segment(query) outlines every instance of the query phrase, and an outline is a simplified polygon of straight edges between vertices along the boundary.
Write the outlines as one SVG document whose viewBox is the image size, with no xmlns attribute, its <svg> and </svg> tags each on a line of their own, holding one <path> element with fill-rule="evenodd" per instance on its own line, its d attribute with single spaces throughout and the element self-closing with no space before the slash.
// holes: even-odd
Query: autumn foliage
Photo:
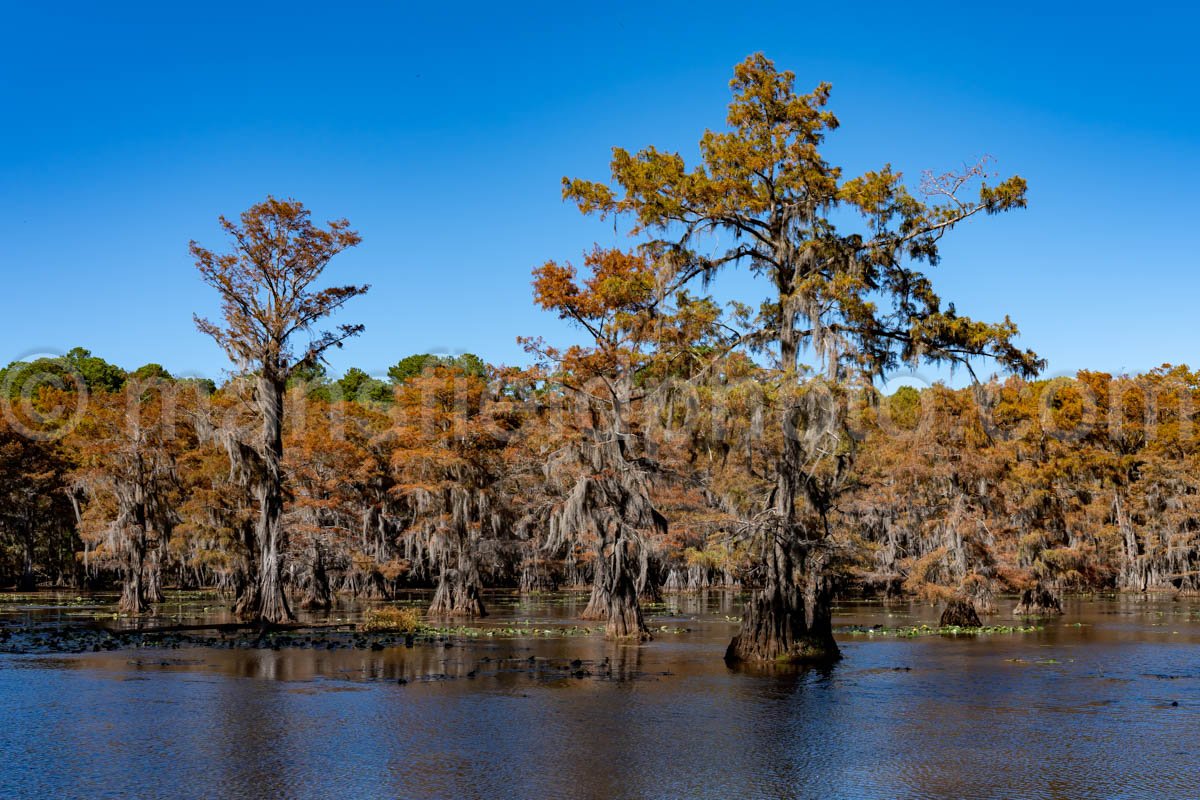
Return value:
<svg viewBox="0 0 1200 800">
<path fill-rule="evenodd" d="M 740 587 L 750 598 L 730 660 L 832 658 L 831 604 L 845 595 L 911 596 L 987 614 L 1000 593 L 1025 593 L 1030 611 L 1047 611 L 1063 591 L 1200 591 L 1200 376 L 1181 366 L 1121 377 L 1093 372 L 1041 382 L 1039 356 L 1018 346 L 1015 323 L 967 318 L 935 291 L 930 268 L 941 263 L 940 242 L 961 223 L 1025 208 L 1026 183 L 1018 176 L 995 180 L 985 161 L 956 173 L 930 173 L 914 188 L 889 164 L 851 178 L 820 152 L 838 124 L 827 83 L 797 94 L 794 77 L 757 53 L 736 66 L 724 128 L 702 133 L 697 163 L 659 148 L 613 149 L 608 180 L 563 179 L 563 196 L 585 214 L 623 219 L 631 236 L 627 247 L 589 247 L 574 261 L 554 258 L 533 269 L 533 303 L 572 326 L 563 342 L 523 337 L 529 367 L 490 365 L 472 355 L 412 354 L 378 377 L 354 368 L 335 381 L 326 376 L 322 355 L 362 332 L 361 325 L 324 323 L 368 287 L 322 283 L 336 256 L 361 241 L 345 219 L 317 225 L 300 202 L 271 198 L 220 224 L 229 239 L 223 252 L 191 244 L 197 269 L 221 301 L 221 321 L 195 320 L 228 354 L 234 370 L 223 384 L 174 378 L 157 364 L 128 373 L 83 350 L 3 370 L 5 413 L 0 416 L 0 580 L 15 585 L 121 586 L 123 613 L 140 614 L 160 599 L 162 586 L 217 587 L 247 619 L 270 623 L 332 608 L 345 596 L 391 598 L 410 588 L 432 589 L 431 616 L 483 616 L 488 589 L 588 591 L 587 617 L 603 620 L 610 637 L 648 639 L 642 603 L 664 592 Z M 880 392 L 884 377 L 919 363 L 962 367 L 972 385 Z M 725 304 L 706 294 L 709 279 L 733 269 L 751 274 L 764 294 Z"/>
</svg>

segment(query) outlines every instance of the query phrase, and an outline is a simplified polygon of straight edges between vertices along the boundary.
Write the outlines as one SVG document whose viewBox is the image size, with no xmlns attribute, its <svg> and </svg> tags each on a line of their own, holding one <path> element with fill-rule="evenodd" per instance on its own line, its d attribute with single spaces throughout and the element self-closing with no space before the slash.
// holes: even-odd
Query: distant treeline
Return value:
<svg viewBox="0 0 1200 800">
<path fill-rule="evenodd" d="M 986 609 L 994 595 L 1041 584 L 1063 591 L 1200 590 L 1200 375 L 1184 367 L 1164 367 L 1136 377 L 1087 372 L 1050 381 L 1010 379 L 969 388 L 903 388 L 889 396 L 866 390 L 840 397 L 854 449 L 853 470 L 832 509 L 840 591 L 945 599 L 964 594 Z M 595 532 L 554 522 L 581 469 L 557 458 L 588 429 L 587 411 L 533 372 L 496 369 L 469 355 L 454 357 L 420 354 L 401 360 L 382 381 L 354 368 L 334 382 L 316 369 L 290 383 L 285 430 L 287 588 L 307 607 L 328 607 L 336 593 L 385 598 L 408 587 L 442 587 L 447 612 L 481 613 L 480 587 L 589 587 L 594 579 Z M 0 380 L 10 393 L 0 424 L 0 582 L 12 586 L 127 587 L 127 610 L 138 611 L 159 598 L 163 584 L 236 590 L 248 578 L 246 534 L 258 511 L 240 486 L 222 433 L 255 425 L 244 381 L 176 380 L 156 364 L 126 372 L 78 348 L 61 358 L 9 365 Z M 736 586 L 754 570 L 736 506 L 768 467 L 774 431 L 761 423 L 768 398 L 752 398 L 756 367 L 744 360 L 717 380 L 665 388 L 631 428 L 657 463 L 648 491 L 663 524 L 646 527 L 641 594 Z"/>
</svg>

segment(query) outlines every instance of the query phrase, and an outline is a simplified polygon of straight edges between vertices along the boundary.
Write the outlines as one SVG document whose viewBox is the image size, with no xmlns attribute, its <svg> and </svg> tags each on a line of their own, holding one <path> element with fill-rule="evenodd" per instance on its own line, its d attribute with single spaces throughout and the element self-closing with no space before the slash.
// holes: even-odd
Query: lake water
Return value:
<svg viewBox="0 0 1200 800">
<path fill-rule="evenodd" d="M 1033 633 L 911 638 L 840 635 L 844 659 L 829 670 L 759 674 L 729 670 L 720 659 L 741 607 L 727 594 L 669 600 L 649 621 L 668 630 L 642 646 L 619 645 L 588 636 L 504 638 L 504 627 L 556 629 L 582 609 L 576 598 L 491 597 L 496 637 L 451 637 L 447 643 L 367 649 L 144 648 L 72 655 L 0 654 L 0 797 L 592 798 L 1200 798 L 1200 603 L 1188 600 L 1068 600 L 1064 617 Z M 835 624 L 901 626 L 937 619 L 929 606 L 863 604 L 840 606 Z M 6 624 L 72 620 L 92 610 L 47 609 L 45 600 L 0 604 Z M 206 613 L 193 604 L 174 609 L 180 620 Z M 1012 624 L 1003 613 L 984 623 Z"/>
</svg>

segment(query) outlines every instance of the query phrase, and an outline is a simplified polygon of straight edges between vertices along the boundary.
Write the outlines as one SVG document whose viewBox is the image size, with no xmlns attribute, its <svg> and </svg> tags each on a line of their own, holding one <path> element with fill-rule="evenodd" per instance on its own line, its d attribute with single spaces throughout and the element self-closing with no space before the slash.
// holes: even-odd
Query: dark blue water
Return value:
<svg viewBox="0 0 1200 800">
<path fill-rule="evenodd" d="M 686 600 L 675 615 L 658 614 L 652 623 L 691 631 L 665 634 L 642 646 L 618 646 L 596 637 L 464 640 L 407 650 L 133 650 L 72 656 L 0 655 L 0 797 L 600 798 L 1197 798 L 1200 793 L 1200 605 L 1183 602 L 1068 602 L 1068 615 L 1035 633 L 953 638 L 877 639 L 842 636 L 845 659 L 830 670 L 766 675 L 729 671 L 720 658 L 732 630 L 727 599 Z M 935 616 L 930 608 L 883 609 L 867 605 L 843 608 L 837 623 L 900 625 Z M 498 607 L 498 615 L 554 622 L 571 615 L 572 605 Z M 588 674 L 577 678 L 561 665 L 579 658 Z"/>
</svg>

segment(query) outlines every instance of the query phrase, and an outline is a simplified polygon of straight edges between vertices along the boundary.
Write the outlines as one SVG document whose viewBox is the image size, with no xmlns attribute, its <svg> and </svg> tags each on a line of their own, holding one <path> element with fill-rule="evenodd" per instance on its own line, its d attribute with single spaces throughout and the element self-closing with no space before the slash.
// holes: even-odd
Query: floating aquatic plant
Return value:
<svg viewBox="0 0 1200 800">
<path fill-rule="evenodd" d="M 903 638 L 936 635 L 948 636 L 969 635 L 988 635 L 1026 633 L 1031 633 L 1042 629 L 1041 626 L 1009 626 L 1005 625 L 972 627 L 958 626 L 934 626 L 923 624 L 922 625 L 891 628 L 880 626 L 874 627 L 852 626 L 840 628 L 838 632 L 843 634 Z"/>
<path fill-rule="evenodd" d="M 579 636 L 585 636 L 603 632 L 604 627 L 575 626 L 548 628 L 509 626 L 484 627 L 454 626 L 427 629 L 426 633 L 442 636 L 458 636 L 474 638 L 514 638 L 537 637 L 547 638 Z"/>
</svg>

